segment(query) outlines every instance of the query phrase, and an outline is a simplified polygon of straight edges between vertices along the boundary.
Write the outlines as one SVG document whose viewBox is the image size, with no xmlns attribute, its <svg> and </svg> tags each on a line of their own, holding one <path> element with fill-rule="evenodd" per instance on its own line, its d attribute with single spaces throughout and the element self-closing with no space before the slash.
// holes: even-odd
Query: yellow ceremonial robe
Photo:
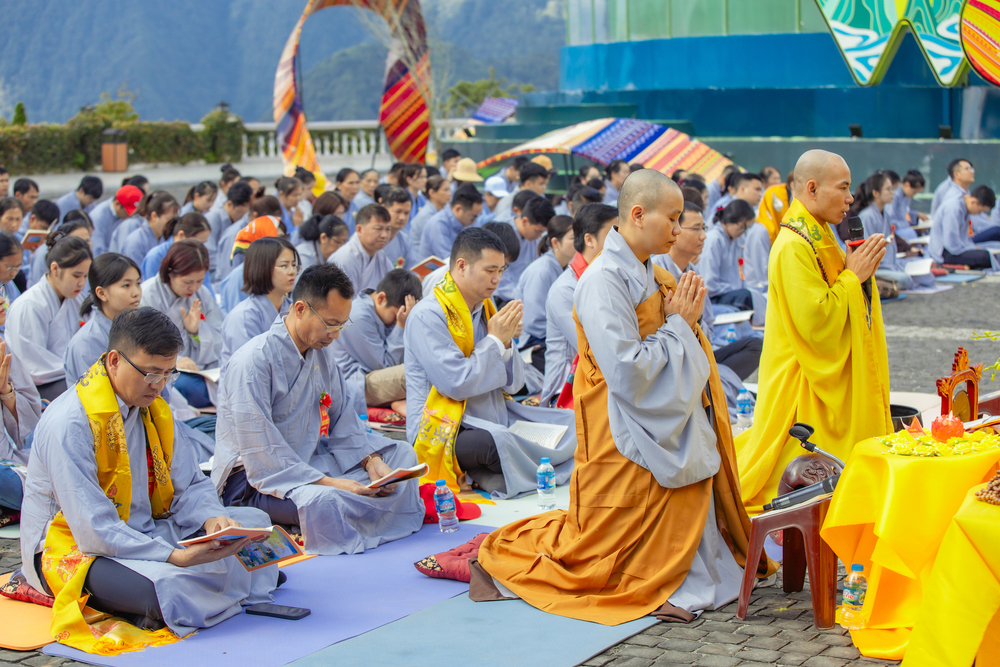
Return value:
<svg viewBox="0 0 1000 667">
<path fill-rule="evenodd" d="M 827 224 L 820 224 L 796 199 L 788 209 L 784 222 L 805 236 L 782 225 L 769 259 L 769 290 L 763 349 L 759 370 L 759 391 L 753 428 L 735 440 L 743 501 L 750 516 L 761 513 L 763 505 L 775 497 L 781 476 L 789 463 L 806 452 L 787 432 L 794 422 L 804 422 L 817 429 L 810 441 L 846 461 L 856 442 L 890 433 L 888 365 L 883 321 L 876 289 L 870 304 L 855 273 L 845 270 L 845 258 Z"/>
<path fill-rule="evenodd" d="M 790 189 L 786 184 L 779 184 L 766 189 L 761 200 L 757 218 L 768 230 L 772 246 L 775 242 L 783 219 L 789 208 L 789 202 L 791 198 Z"/>
</svg>

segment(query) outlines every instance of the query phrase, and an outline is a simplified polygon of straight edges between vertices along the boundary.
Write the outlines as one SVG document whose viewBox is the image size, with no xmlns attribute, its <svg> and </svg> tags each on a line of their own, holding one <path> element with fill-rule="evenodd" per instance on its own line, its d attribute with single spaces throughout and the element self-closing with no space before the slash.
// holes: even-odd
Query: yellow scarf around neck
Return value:
<svg viewBox="0 0 1000 667">
<path fill-rule="evenodd" d="M 803 234 L 807 237 L 820 263 L 825 268 L 828 287 L 832 287 L 837 278 L 845 268 L 846 256 L 834 237 L 830 225 L 821 223 L 809 213 L 799 200 L 794 200 L 790 205 L 786 214 L 781 223 L 789 226 Z"/>
<path fill-rule="evenodd" d="M 439 479 L 445 479 L 454 493 L 458 494 L 461 490 L 459 482 L 463 475 L 455 458 L 454 445 L 464 413 L 466 401 L 453 399 L 442 394 L 432 385 L 422 414 L 419 430 L 414 443 L 414 449 L 419 460 L 428 464 L 429 474 L 421 479 L 421 483 L 432 483 Z M 445 313 L 449 331 L 464 356 L 470 356 L 475 346 L 473 325 L 471 311 L 457 287 L 449 271 L 435 287 L 434 294 Z M 487 298 L 484 302 L 484 311 L 487 321 L 497 312 L 493 301 Z M 471 501 L 476 502 L 475 498 L 469 497 Z"/>
<path fill-rule="evenodd" d="M 42 561 L 42 573 L 54 596 L 52 632 L 54 638 L 61 643 L 92 654 L 111 655 L 176 642 L 179 638 L 167 628 L 153 632 L 142 630 L 119 619 L 111 618 L 89 625 L 82 614 L 87 597 L 83 592 L 85 579 L 94 558 L 80 552 L 64 514 L 61 510 L 53 519 L 46 535 Z M 128 522 L 131 502 L 132 478 L 123 420 L 117 399 L 106 370 L 104 354 L 76 384 L 76 391 L 86 412 L 93 436 L 98 482 L 123 522 Z M 150 498 L 152 518 L 168 517 L 174 492 L 170 476 L 173 442 L 173 418 L 169 407 L 162 398 L 157 398 L 150 407 L 140 410 L 153 462 L 153 491 Z"/>
</svg>

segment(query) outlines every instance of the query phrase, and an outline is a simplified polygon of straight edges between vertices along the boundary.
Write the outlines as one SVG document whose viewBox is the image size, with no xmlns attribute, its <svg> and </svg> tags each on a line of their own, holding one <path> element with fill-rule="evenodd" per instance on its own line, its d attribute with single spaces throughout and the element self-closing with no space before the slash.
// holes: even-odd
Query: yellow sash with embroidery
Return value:
<svg viewBox="0 0 1000 667">
<path fill-rule="evenodd" d="M 429 474 L 421 479 L 421 483 L 431 483 L 443 478 L 456 495 L 461 491 L 459 480 L 463 475 L 454 454 L 454 445 L 464 413 L 466 402 L 453 399 L 442 394 L 432 386 L 423 411 L 419 430 L 414 443 L 414 449 L 419 460 L 429 465 Z M 470 310 L 449 272 L 435 287 L 434 294 L 444 311 L 449 331 L 462 353 L 468 358 L 475 346 L 472 318 Z M 497 312 L 493 301 L 487 298 L 484 302 L 484 310 L 487 320 Z M 475 494 L 461 499 L 474 502 L 486 500 Z"/>
<path fill-rule="evenodd" d="M 781 223 L 790 227 L 807 236 L 815 253 L 826 273 L 826 279 L 828 286 L 832 287 L 841 272 L 845 269 L 846 255 L 837 242 L 829 225 L 821 223 L 812 216 L 798 200 L 794 199 Z"/>
<path fill-rule="evenodd" d="M 55 598 L 51 631 L 55 639 L 61 643 L 93 654 L 110 655 L 176 642 L 179 638 L 167 628 L 153 632 L 142 630 L 117 618 L 107 618 L 91 625 L 85 621 L 82 611 L 87 597 L 82 591 L 93 557 L 81 553 L 61 510 L 53 519 L 45 538 L 42 560 L 42 573 Z M 128 521 L 131 501 L 132 480 L 123 420 L 102 356 L 77 383 L 76 391 L 87 414 L 93 436 L 98 482 L 123 522 Z M 173 439 L 173 421 L 170 408 L 160 397 L 148 408 L 142 408 L 141 415 L 153 461 L 153 491 L 150 499 L 153 518 L 167 517 L 174 492 L 170 476 Z"/>
</svg>

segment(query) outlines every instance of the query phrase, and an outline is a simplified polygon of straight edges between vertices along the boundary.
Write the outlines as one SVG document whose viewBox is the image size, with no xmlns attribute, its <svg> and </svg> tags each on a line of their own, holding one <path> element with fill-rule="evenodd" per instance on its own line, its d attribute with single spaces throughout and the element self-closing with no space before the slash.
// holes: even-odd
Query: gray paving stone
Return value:
<svg viewBox="0 0 1000 667">
<path fill-rule="evenodd" d="M 778 650 L 789 643 L 788 640 L 777 637 L 773 637 L 753 636 L 743 644 L 746 647 L 773 650 Z"/>
<path fill-rule="evenodd" d="M 789 653 L 782 651 L 781 657 L 778 661 L 778 665 L 792 667 L 796 667 L 800 665 L 811 656 L 798 653 Z"/>
<path fill-rule="evenodd" d="M 15 663 L 20 661 L 35 654 L 34 653 L 13 651 L 4 649 L 0 649 L 0 660 Z"/>
<path fill-rule="evenodd" d="M 635 657 L 623 656 L 616 659 L 612 662 L 608 663 L 608 667 L 649 667 L 653 664 L 652 660 Z"/>
<path fill-rule="evenodd" d="M 774 664 L 780 657 L 780 653 L 777 651 L 764 649 L 748 648 L 743 649 L 735 656 L 746 661 L 753 661 Z"/>
<path fill-rule="evenodd" d="M 698 654 L 682 651 L 664 650 L 659 658 L 655 662 L 656 665 L 662 665 L 663 663 L 674 664 L 680 664 L 689 665 L 699 658 Z"/>
<path fill-rule="evenodd" d="M 658 645 L 660 648 L 680 652 L 694 652 L 703 645 L 700 642 L 692 640 L 669 637 L 662 640 Z"/>
<path fill-rule="evenodd" d="M 853 646 L 832 646 L 822 653 L 822 656 L 827 657 L 839 658 L 851 660 L 854 660 L 860 657 L 859 651 Z"/>
<path fill-rule="evenodd" d="M 722 610 L 715 610 L 702 613 L 701 617 L 708 620 L 721 621 L 726 621 L 734 618 L 736 612 L 730 611 L 729 612 Z"/>
<path fill-rule="evenodd" d="M 740 634 L 744 634 L 756 636 L 762 636 L 769 637 L 777 635 L 782 631 L 778 628 L 770 626 L 748 625 L 744 625 L 735 630 L 735 633 Z"/>
<path fill-rule="evenodd" d="M 706 643 L 740 644 L 746 640 L 749 635 L 738 635 L 731 632 L 709 632 L 701 642 Z"/>
<path fill-rule="evenodd" d="M 643 635 L 650 636 L 660 636 L 669 632 L 672 627 L 676 627 L 676 624 L 659 622 L 658 623 L 648 628 L 642 632 Z M 689 626 L 679 626 L 686 628 Z"/>
<path fill-rule="evenodd" d="M 699 629 L 709 632 L 717 631 L 722 632 L 732 632 L 734 628 L 733 624 L 722 622 L 709 620 L 705 620 L 699 627 Z"/>
<path fill-rule="evenodd" d="M 608 663 L 615 659 L 615 656 L 610 654 L 603 654 L 590 659 L 583 664 L 587 667 L 602 667 Z"/>
<path fill-rule="evenodd" d="M 30 665 L 33 667 L 55 667 L 63 665 L 67 659 L 45 655 L 41 655 L 30 658 L 24 660 L 19 663 L 21 665 Z"/>
<path fill-rule="evenodd" d="M 790 641 L 809 641 L 820 634 L 813 629 L 804 631 L 786 630 L 781 630 L 776 636 L 787 639 Z"/>
<path fill-rule="evenodd" d="M 814 656 L 803 663 L 803 667 L 842 667 L 847 664 L 846 660 L 822 656 Z"/>
<path fill-rule="evenodd" d="M 774 667 L 774 663 L 767 663 L 755 661 L 744 661 L 739 664 L 739 667 Z"/>
<path fill-rule="evenodd" d="M 626 644 L 638 645 L 640 646 L 653 647 L 660 643 L 662 637 L 639 634 L 625 640 Z"/>
<path fill-rule="evenodd" d="M 805 631 L 812 627 L 811 623 L 804 621 L 791 619 L 774 618 L 771 624 L 773 627 L 777 627 L 783 630 L 792 630 Z"/>
<path fill-rule="evenodd" d="M 800 653 L 809 656 L 817 655 L 823 652 L 827 647 L 823 645 L 808 641 L 794 641 L 785 646 L 784 649 L 787 652 Z"/>
<path fill-rule="evenodd" d="M 666 629 L 665 633 L 661 633 L 662 637 L 667 637 L 681 639 L 698 640 L 704 637 L 708 632 L 700 628 L 691 628 L 683 626 L 675 626 L 671 627 L 671 624 L 662 624 Z"/>
<path fill-rule="evenodd" d="M 698 667 L 733 667 L 739 664 L 740 660 L 737 658 L 718 655 L 702 655 L 695 664 Z"/>
<path fill-rule="evenodd" d="M 854 645 L 850 635 L 841 635 L 825 634 L 823 637 L 823 642 L 831 646 L 849 646 Z"/>
<path fill-rule="evenodd" d="M 620 656 L 627 656 L 643 658 L 654 660 L 660 656 L 662 652 L 658 649 L 650 647 L 629 645 L 620 645 L 617 651 Z"/>
<path fill-rule="evenodd" d="M 739 652 L 742 646 L 737 644 L 715 643 L 705 643 L 696 651 L 699 653 L 713 655 L 723 655 L 732 656 Z"/>
</svg>

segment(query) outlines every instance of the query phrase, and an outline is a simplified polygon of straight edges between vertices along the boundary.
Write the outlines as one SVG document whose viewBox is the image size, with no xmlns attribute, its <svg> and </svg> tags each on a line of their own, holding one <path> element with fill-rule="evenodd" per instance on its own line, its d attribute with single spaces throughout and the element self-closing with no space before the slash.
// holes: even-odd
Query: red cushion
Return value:
<svg viewBox="0 0 1000 667">
<path fill-rule="evenodd" d="M 0 587 L 0 595 L 12 599 L 44 606 L 49 607 L 53 606 L 54 598 L 43 593 L 35 589 L 28 584 L 22 572 L 18 570 L 11 575 L 7 583 Z"/>
<path fill-rule="evenodd" d="M 484 532 L 479 534 L 470 541 L 451 550 L 427 557 L 414 564 L 419 571 L 430 577 L 451 579 L 467 583 L 471 581 L 470 561 L 476 558 L 481 544 L 488 534 Z"/>
</svg>

